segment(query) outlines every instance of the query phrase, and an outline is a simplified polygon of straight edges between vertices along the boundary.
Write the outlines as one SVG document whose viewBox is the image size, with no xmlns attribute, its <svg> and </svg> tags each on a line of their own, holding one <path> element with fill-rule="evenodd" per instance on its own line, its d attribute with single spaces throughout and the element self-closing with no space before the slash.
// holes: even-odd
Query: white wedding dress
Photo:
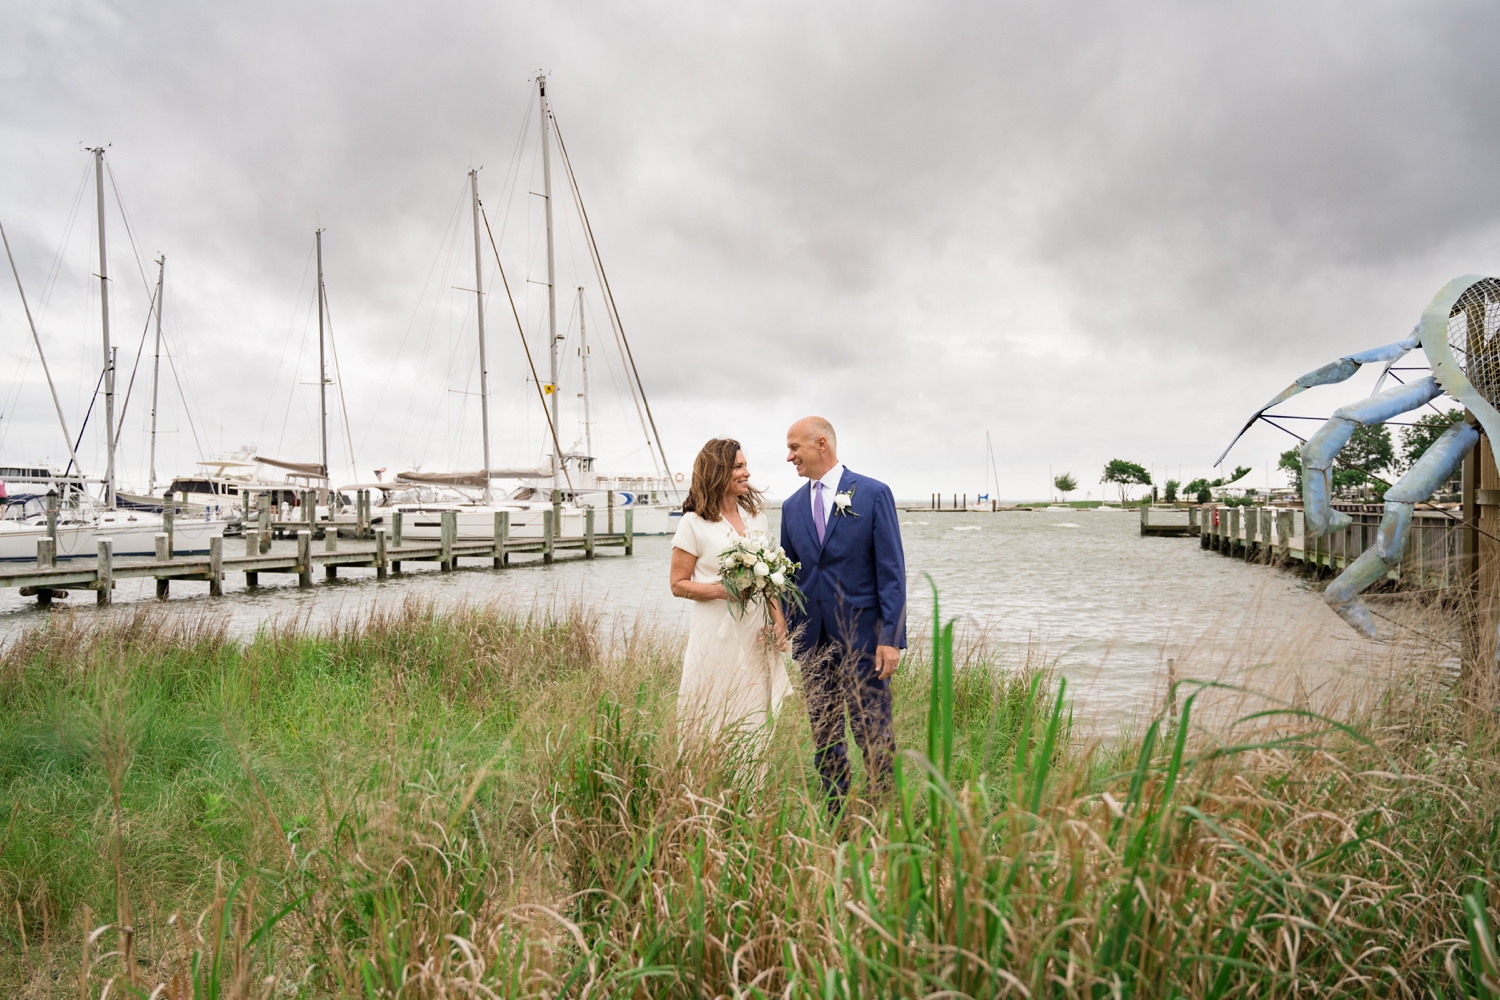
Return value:
<svg viewBox="0 0 1500 1000">
<path fill-rule="evenodd" d="M 767 730 L 791 684 L 783 662 L 786 656 L 761 636 L 766 620 L 763 608 L 752 603 L 737 620 L 726 600 L 695 601 L 683 666 L 678 702 L 679 733 L 712 736 L 728 728 L 746 731 Z M 719 556 L 737 538 L 736 530 L 726 519 L 711 523 L 694 512 L 685 512 L 675 534 L 672 546 L 697 557 L 691 582 L 705 584 L 720 582 Z M 759 530 L 769 538 L 768 519 L 763 512 L 744 519 L 747 536 Z"/>
</svg>

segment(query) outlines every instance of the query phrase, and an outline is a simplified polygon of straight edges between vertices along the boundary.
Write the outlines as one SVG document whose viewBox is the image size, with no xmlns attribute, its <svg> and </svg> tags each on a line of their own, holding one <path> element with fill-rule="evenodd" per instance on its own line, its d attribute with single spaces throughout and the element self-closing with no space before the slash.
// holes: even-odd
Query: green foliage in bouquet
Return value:
<svg viewBox="0 0 1500 1000">
<path fill-rule="evenodd" d="M 720 554 L 721 582 L 728 593 L 731 613 L 740 620 L 752 603 L 760 603 L 769 622 L 771 602 L 776 600 L 789 601 L 800 610 L 805 606 L 805 597 L 792 581 L 801 564 L 794 562 L 761 531 L 737 539 Z"/>
</svg>

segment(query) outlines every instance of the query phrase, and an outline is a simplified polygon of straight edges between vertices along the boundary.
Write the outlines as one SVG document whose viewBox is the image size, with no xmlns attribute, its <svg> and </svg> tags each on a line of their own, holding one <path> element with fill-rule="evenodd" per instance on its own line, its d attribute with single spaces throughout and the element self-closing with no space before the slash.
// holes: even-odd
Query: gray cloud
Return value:
<svg viewBox="0 0 1500 1000">
<path fill-rule="evenodd" d="M 541 340 L 534 165 L 528 151 L 512 198 L 504 189 L 534 70 L 544 67 L 621 309 L 674 464 L 684 469 L 703 438 L 729 432 L 747 441 L 757 473 L 784 492 L 779 435 L 793 417 L 820 410 L 838 423 L 847 460 L 912 495 L 982 490 L 984 432 L 994 433 L 1005 495 L 1041 494 L 1049 466 L 1090 481 L 1110 456 L 1202 473 L 1247 413 L 1296 376 L 1344 352 L 1401 337 L 1448 277 L 1497 270 L 1497 127 L 1487 112 L 1498 74 L 1482 45 L 1498 15 L 1482 4 L 1324 4 L 858 5 L 265 5 L 252 10 L 73 3 L 0 9 L 0 206 L 30 293 L 39 300 L 86 164 L 79 144 L 106 141 L 143 255 L 168 254 L 169 319 L 207 451 L 250 442 L 304 455 L 312 445 L 306 265 L 314 227 L 326 227 L 328 283 L 360 476 L 378 464 L 477 465 L 471 320 L 458 286 L 472 281 L 466 217 L 455 216 L 466 169 L 477 164 L 535 351 Z M 66 247 L 43 327 L 75 428 L 99 370 L 86 202 Z M 57 459 L 62 451 L 12 289 L 0 294 L 1 459 Z M 498 461 L 536 458 L 542 427 L 507 308 L 492 294 L 490 316 Z M 119 344 L 134 355 L 146 298 L 118 223 L 112 223 Z M 599 365 L 605 458 L 621 469 L 643 462 L 632 414 Z M 593 281 L 572 230 L 559 241 L 560 293 Z M 1267 430 L 1254 432 L 1231 458 L 1260 469 L 1290 442 Z M 198 455 L 174 401 L 169 469 L 183 472 Z M 144 479 L 138 400 L 127 427 L 126 472 Z M 1364 381 L 1308 400 L 1300 412 L 1322 413 L 1369 386 Z"/>
</svg>

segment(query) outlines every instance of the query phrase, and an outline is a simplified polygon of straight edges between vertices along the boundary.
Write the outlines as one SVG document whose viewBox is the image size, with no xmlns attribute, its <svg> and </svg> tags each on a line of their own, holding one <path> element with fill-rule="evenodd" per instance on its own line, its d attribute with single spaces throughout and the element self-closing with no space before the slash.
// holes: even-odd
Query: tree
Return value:
<svg viewBox="0 0 1500 1000">
<path fill-rule="evenodd" d="M 1151 475 L 1139 464 L 1113 458 L 1105 467 L 1101 482 L 1117 484 L 1122 505 L 1128 501 L 1128 492 L 1131 485 L 1152 486 Z"/>
<path fill-rule="evenodd" d="M 1068 493 L 1076 491 L 1078 487 L 1076 480 L 1070 473 L 1063 473 L 1055 478 L 1053 484 L 1056 489 L 1062 494 L 1065 502 Z"/>
<path fill-rule="evenodd" d="M 1334 493 L 1345 495 L 1362 491 L 1374 476 L 1391 468 L 1395 461 L 1394 449 L 1388 429 L 1383 425 L 1361 425 L 1355 429 L 1348 444 L 1336 457 L 1331 476 Z M 1303 490 L 1304 469 L 1299 448 L 1293 448 L 1281 453 L 1277 467 L 1288 472 L 1293 487 L 1299 494 Z M 1376 493 L 1382 495 L 1385 487 L 1377 484 Z"/>
<path fill-rule="evenodd" d="M 1428 412 L 1419 416 L 1412 426 L 1404 428 L 1401 433 L 1401 448 L 1400 457 L 1397 467 L 1403 473 L 1409 470 L 1426 450 L 1446 431 L 1454 424 L 1462 422 L 1464 418 L 1463 411 L 1455 409 L 1439 413 Z"/>
<path fill-rule="evenodd" d="M 1395 453 L 1389 430 L 1382 424 L 1358 426 L 1336 460 L 1332 478 L 1335 491 L 1341 494 L 1362 492 L 1368 483 L 1382 472 L 1389 470 L 1395 461 Z M 1375 491 L 1382 494 L 1385 487 L 1379 486 Z"/>
<path fill-rule="evenodd" d="M 1303 468 L 1299 448 L 1292 448 L 1281 453 L 1278 465 L 1278 469 L 1287 471 L 1292 482 L 1293 489 L 1300 494 L 1302 490 Z"/>
<path fill-rule="evenodd" d="M 1177 502 L 1178 496 L 1178 491 L 1181 484 L 1177 480 L 1169 479 L 1164 486 L 1164 492 L 1165 502 L 1169 503 L 1173 503 Z"/>
</svg>

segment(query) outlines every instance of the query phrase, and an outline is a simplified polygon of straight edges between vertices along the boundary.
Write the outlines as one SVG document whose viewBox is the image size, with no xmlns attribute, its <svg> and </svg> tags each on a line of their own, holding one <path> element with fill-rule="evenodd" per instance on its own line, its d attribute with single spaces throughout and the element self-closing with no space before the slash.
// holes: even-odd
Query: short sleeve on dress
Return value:
<svg viewBox="0 0 1500 1000">
<path fill-rule="evenodd" d="M 682 515 L 679 525 L 674 535 L 672 543 L 673 548 L 680 549 L 696 557 L 700 556 L 699 545 L 693 522 L 696 516 L 693 512 L 687 512 Z"/>
</svg>

